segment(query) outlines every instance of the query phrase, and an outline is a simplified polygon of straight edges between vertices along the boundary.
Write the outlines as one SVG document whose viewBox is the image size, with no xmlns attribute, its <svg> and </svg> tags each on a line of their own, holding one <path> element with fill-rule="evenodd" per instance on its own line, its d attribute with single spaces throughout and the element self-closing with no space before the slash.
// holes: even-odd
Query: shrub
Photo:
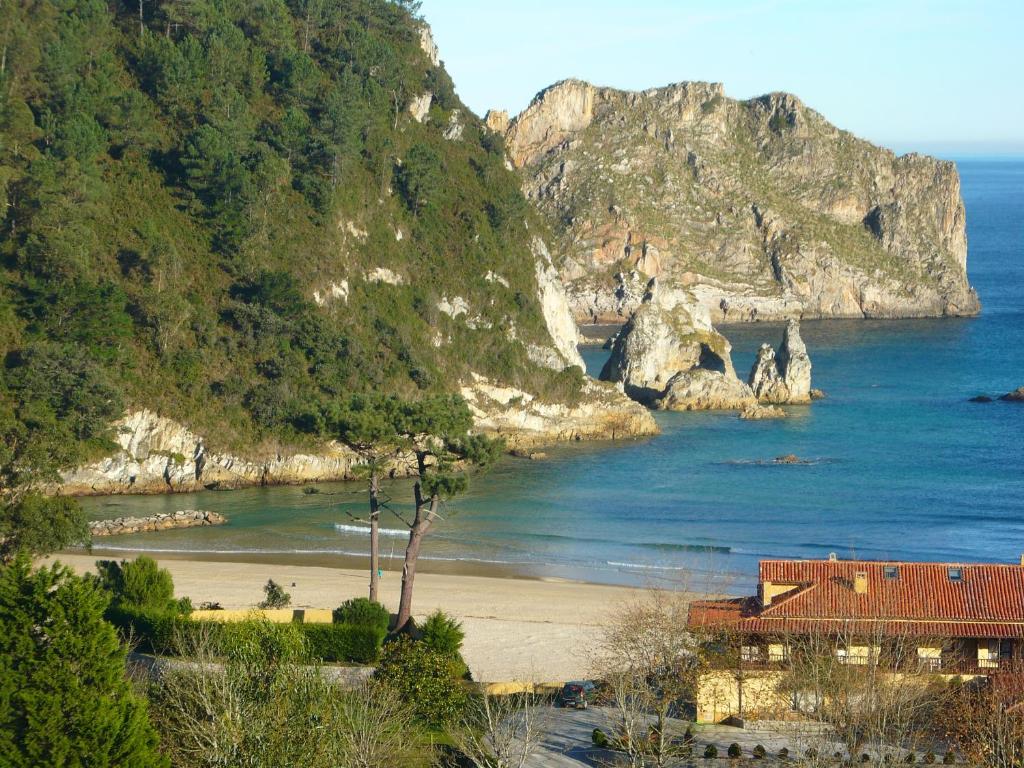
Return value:
<svg viewBox="0 0 1024 768">
<path fill-rule="evenodd" d="M 727 754 L 729 758 L 734 759 L 741 757 L 742 752 L 740 746 L 735 742 L 730 744 L 727 750 Z"/>
<path fill-rule="evenodd" d="M 713 744 L 708 744 L 704 751 L 704 758 L 709 759 L 718 758 L 718 752 L 717 747 Z"/>
<path fill-rule="evenodd" d="M 428 617 L 422 627 L 420 639 L 425 646 L 440 654 L 454 658 L 460 655 L 462 645 L 465 635 L 460 622 L 438 610 Z"/>
<path fill-rule="evenodd" d="M 374 663 L 378 657 L 386 631 L 377 627 L 361 626 L 349 624 L 299 624 L 310 655 L 326 662 L 343 662 L 365 664 Z"/>
<path fill-rule="evenodd" d="M 123 560 L 119 563 L 111 560 L 96 561 L 99 583 L 110 593 L 112 606 L 133 606 L 149 610 L 168 611 L 175 613 L 191 613 L 191 601 L 187 598 L 175 601 L 173 580 L 169 570 L 160 568 L 157 562 L 148 556 L 139 556 L 133 561 Z"/>
<path fill-rule="evenodd" d="M 333 622 L 366 627 L 376 627 L 386 632 L 390 624 L 390 614 L 386 608 L 378 602 L 363 598 L 354 598 L 346 601 L 333 611 Z"/>
<path fill-rule="evenodd" d="M 905 763 L 912 764 L 916 762 L 916 754 L 911 751 L 905 756 L 904 761 Z"/>
<path fill-rule="evenodd" d="M 595 728 L 592 732 L 592 742 L 596 747 L 606 749 L 609 747 L 609 740 L 607 735 L 599 728 Z"/>
<path fill-rule="evenodd" d="M 758 759 L 762 759 L 767 756 L 767 752 L 764 746 L 758 743 L 753 749 L 752 753 L 754 758 Z"/>
<path fill-rule="evenodd" d="M 870 757 L 868 753 L 862 753 L 861 758 L 860 758 L 862 763 L 866 763 L 870 762 Z"/>
<path fill-rule="evenodd" d="M 60 564 L 33 570 L 31 560 L 25 555 L 0 568 L 0 680 L 4 681 L 0 701 L 0 764 L 14 768 L 45 765 L 168 766 L 168 760 L 158 751 L 157 736 L 148 719 L 146 702 L 136 694 L 125 674 L 125 653 L 113 628 L 103 619 L 109 596 L 94 579 L 79 577 Z"/>
<path fill-rule="evenodd" d="M 684 733 L 683 738 L 683 743 L 692 746 L 695 742 L 695 738 L 692 729 L 692 727 L 688 725 Z"/>
<path fill-rule="evenodd" d="M 173 610 L 149 608 L 127 605 L 110 607 L 106 612 L 105 617 L 118 631 L 124 641 L 135 644 L 136 650 L 144 653 L 167 654 L 173 655 L 177 653 L 176 640 L 178 633 L 188 631 L 188 625 L 195 623 Z"/>
<path fill-rule="evenodd" d="M 944 765 L 951 765 L 956 763 L 956 757 L 953 751 L 947 751 L 944 755 L 942 761 Z"/>
<path fill-rule="evenodd" d="M 815 748 L 811 747 L 805 751 L 805 757 L 812 760 L 818 758 L 818 752 Z"/>
<path fill-rule="evenodd" d="M 441 728 L 458 718 L 465 708 L 468 699 L 466 690 L 458 678 L 458 670 L 454 660 L 439 653 L 419 642 L 404 636 L 387 643 L 383 648 L 373 677 L 392 689 L 406 705 L 411 708 L 418 720 L 431 727 Z"/>
<path fill-rule="evenodd" d="M 789 755 L 789 751 L 787 747 L 783 747 L 778 751 L 777 755 L 780 760 L 784 760 L 788 759 Z"/>
<path fill-rule="evenodd" d="M 288 607 L 291 603 L 291 596 L 279 585 L 270 578 L 264 587 L 265 599 L 257 605 L 262 609 L 279 609 Z"/>
<path fill-rule="evenodd" d="M 837 761 L 842 761 L 844 756 L 842 752 L 841 751 L 837 751 L 833 754 L 833 758 Z"/>
<path fill-rule="evenodd" d="M 933 751 L 929 750 L 924 754 L 923 759 L 924 763 L 931 765 L 935 763 L 936 759 L 936 755 Z"/>
</svg>

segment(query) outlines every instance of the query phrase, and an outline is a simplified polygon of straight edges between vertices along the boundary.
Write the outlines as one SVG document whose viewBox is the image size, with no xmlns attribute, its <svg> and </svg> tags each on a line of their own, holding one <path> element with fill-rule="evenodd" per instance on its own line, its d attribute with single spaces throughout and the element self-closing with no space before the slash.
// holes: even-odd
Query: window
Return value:
<svg viewBox="0 0 1024 768">
<path fill-rule="evenodd" d="M 741 660 L 744 662 L 760 662 L 762 659 L 761 647 L 750 645 L 743 645 L 741 648 Z"/>
<path fill-rule="evenodd" d="M 884 566 L 883 571 L 883 576 L 885 580 L 895 580 L 899 578 L 899 570 L 897 566 Z"/>
<path fill-rule="evenodd" d="M 962 568 L 958 567 L 950 567 L 947 572 L 948 576 L 950 582 L 959 583 L 963 581 L 963 572 Z"/>
</svg>

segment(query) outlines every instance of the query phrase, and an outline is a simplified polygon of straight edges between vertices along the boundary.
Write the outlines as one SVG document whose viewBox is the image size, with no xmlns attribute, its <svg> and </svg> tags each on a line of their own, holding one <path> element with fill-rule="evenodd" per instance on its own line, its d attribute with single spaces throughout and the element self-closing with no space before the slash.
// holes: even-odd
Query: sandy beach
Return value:
<svg viewBox="0 0 1024 768">
<path fill-rule="evenodd" d="M 587 676 L 590 651 L 604 616 L 617 605 L 637 595 L 636 589 L 573 582 L 430 573 L 417 574 L 414 613 L 419 618 L 439 608 L 461 620 L 466 633 L 463 653 L 477 681 L 557 681 Z M 190 597 L 195 605 L 212 600 L 229 609 L 252 607 L 262 599 L 262 586 L 272 578 L 290 592 L 294 608 L 334 608 L 345 599 L 367 595 L 367 571 L 298 565 L 167 559 L 157 558 L 173 575 L 177 595 Z M 401 575 L 386 571 L 382 581 L 382 602 L 393 611 L 397 610 Z M 81 573 L 93 571 L 98 555 L 64 554 L 54 557 Z"/>
</svg>

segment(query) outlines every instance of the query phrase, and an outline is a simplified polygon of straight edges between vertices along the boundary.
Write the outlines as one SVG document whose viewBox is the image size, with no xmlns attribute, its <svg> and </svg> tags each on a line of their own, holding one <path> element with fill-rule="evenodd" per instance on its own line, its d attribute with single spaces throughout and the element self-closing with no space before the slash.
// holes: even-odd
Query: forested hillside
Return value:
<svg viewBox="0 0 1024 768">
<path fill-rule="evenodd" d="M 556 400 L 573 398 L 582 381 L 578 369 L 555 370 L 530 363 L 527 344 L 552 345 L 537 296 L 531 215 L 514 174 L 505 169 L 503 143 L 464 108 L 425 41 L 414 3 L 379 0 L 10 0 L 0 9 L 0 355 L 0 416 L 6 449 L 68 465 L 107 450 L 108 422 L 129 407 L 148 407 L 186 423 L 222 449 L 301 443 L 316 435 L 316 416 L 325 402 L 360 390 L 414 397 L 450 390 L 471 370 Z"/>
</svg>

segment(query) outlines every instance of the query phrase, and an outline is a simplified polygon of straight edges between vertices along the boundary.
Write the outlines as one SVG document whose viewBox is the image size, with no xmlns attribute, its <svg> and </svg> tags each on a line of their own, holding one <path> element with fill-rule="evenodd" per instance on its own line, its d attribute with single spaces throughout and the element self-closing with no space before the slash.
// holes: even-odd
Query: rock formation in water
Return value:
<svg viewBox="0 0 1024 768">
<path fill-rule="evenodd" d="M 759 350 L 748 380 L 749 385 L 759 402 L 773 404 L 803 404 L 811 402 L 811 361 L 799 332 L 799 321 L 790 319 L 785 330 L 782 343 L 777 354 L 770 344 L 763 344 Z"/>
<path fill-rule="evenodd" d="M 639 402 L 655 407 L 674 410 L 723 409 L 741 408 L 754 401 L 751 389 L 737 379 L 731 358 L 731 347 L 728 341 L 712 327 L 707 312 L 686 291 L 661 287 L 653 278 L 643 301 L 615 339 L 610 357 L 599 376 L 603 380 L 621 383 L 626 394 Z"/>
<path fill-rule="evenodd" d="M 640 297 L 620 297 L 621 275 L 636 271 L 672 287 L 689 287 L 716 322 L 811 317 L 901 317 L 975 314 L 980 306 L 966 276 L 965 214 L 955 164 L 914 154 L 899 156 L 838 129 L 791 94 L 774 93 L 742 102 L 725 98 L 721 84 L 682 83 L 640 92 L 624 92 L 570 79 L 547 88 L 515 119 L 493 111 L 486 124 L 504 133 L 510 160 L 520 172 L 526 192 L 558 235 L 554 250 L 576 316 L 580 321 L 622 322 L 639 303 Z"/>
<path fill-rule="evenodd" d="M 1024 386 L 1022 386 L 1013 391 L 1001 396 L 1000 400 L 1012 402 L 1024 402 Z"/>
<path fill-rule="evenodd" d="M 172 513 L 164 513 L 146 517 L 124 517 L 108 520 L 93 521 L 89 523 L 91 537 L 102 537 L 114 535 L 148 532 L 185 528 L 221 525 L 227 522 L 224 516 L 215 512 L 198 510 L 185 510 Z"/>
</svg>

